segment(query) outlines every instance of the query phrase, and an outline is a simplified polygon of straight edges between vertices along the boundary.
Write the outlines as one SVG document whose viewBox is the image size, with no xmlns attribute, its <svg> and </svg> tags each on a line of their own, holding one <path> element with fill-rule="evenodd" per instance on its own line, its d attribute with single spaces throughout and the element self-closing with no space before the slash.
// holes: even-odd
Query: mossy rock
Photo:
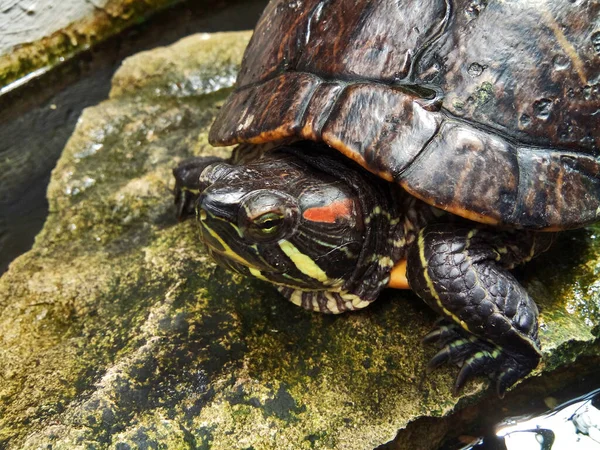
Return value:
<svg viewBox="0 0 600 450">
<path fill-rule="evenodd" d="M 447 367 L 427 375 L 425 366 L 437 349 L 420 345 L 420 338 L 432 328 L 435 316 L 413 293 L 388 291 L 367 310 L 334 317 L 307 312 L 282 299 L 271 285 L 231 274 L 215 266 L 204 254 L 195 223 L 176 223 L 171 168 L 192 155 L 227 154 L 227 149 L 211 149 L 206 140 L 212 118 L 230 91 L 249 32 L 191 36 L 170 47 L 142 53 L 126 61 L 115 76 L 110 99 L 84 112 L 55 170 L 48 191 L 50 215 L 32 250 L 15 261 L 0 282 L 0 449 L 145 448 L 192 449 L 369 449 L 388 442 L 412 421 L 449 415 L 459 402 L 472 403 L 486 395 L 495 399 L 484 378 L 469 383 L 459 398 L 450 394 L 457 368 Z M 595 228 L 564 234 L 556 249 L 518 274 L 542 309 L 541 328 L 544 360 L 530 381 L 542 380 L 573 363 L 599 354 L 597 343 L 600 327 L 600 249 Z M 411 448 L 433 448 L 444 433 L 438 432 L 411 443 Z M 415 431 L 398 435 L 397 449 L 411 436 L 424 436 Z"/>
<path fill-rule="evenodd" d="M 5 89 L 10 90 L 12 83 L 20 85 L 22 79 L 38 75 L 56 66 L 134 24 L 142 22 L 151 15 L 182 0 L 106 0 L 94 3 L 86 0 L 80 3 L 72 2 L 67 5 L 58 5 L 50 0 L 45 0 L 28 5 L 9 5 L 3 13 L 7 13 L 10 20 L 18 20 L 18 16 L 10 11 L 15 9 L 26 18 L 21 20 L 25 29 L 29 26 L 30 35 L 35 36 L 31 41 L 22 42 L 7 51 L 0 52 L 0 93 Z M 73 21 L 58 29 L 53 28 L 52 14 L 60 14 L 61 10 L 67 17 L 73 17 Z M 39 37 L 40 30 L 49 29 L 47 36 Z M 65 18 L 59 17 L 56 21 L 63 23 Z M 27 36 L 23 31 L 17 34 Z M 10 27 L 11 32 L 16 32 Z M 29 8 L 26 12 L 23 8 Z"/>
</svg>

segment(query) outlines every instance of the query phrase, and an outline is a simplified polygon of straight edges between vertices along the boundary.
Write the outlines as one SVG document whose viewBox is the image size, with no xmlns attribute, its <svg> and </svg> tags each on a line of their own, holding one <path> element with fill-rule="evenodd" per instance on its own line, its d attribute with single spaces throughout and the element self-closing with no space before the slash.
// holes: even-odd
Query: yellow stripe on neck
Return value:
<svg viewBox="0 0 600 450">
<path fill-rule="evenodd" d="M 321 282 L 326 282 L 328 278 L 327 274 L 308 256 L 302 253 L 292 244 L 286 240 L 281 240 L 278 245 L 284 253 L 289 257 L 299 271 L 311 278 L 315 279 Z"/>
</svg>

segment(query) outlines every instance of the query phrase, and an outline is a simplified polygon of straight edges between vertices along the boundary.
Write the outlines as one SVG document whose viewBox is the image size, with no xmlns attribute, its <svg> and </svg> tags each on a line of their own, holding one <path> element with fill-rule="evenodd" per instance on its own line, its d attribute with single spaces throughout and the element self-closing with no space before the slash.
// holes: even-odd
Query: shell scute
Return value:
<svg viewBox="0 0 600 450">
<path fill-rule="evenodd" d="M 600 58 L 595 39 L 598 30 L 593 18 L 600 15 L 600 1 L 584 0 L 576 2 L 515 0 L 508 2 L 474 2 L 470 0 L 410 0 L 402 1 L 301 0 L 270 2 L 246 51 L 237 89 L 224 106 L 208 138 L 216 145 L 275 142 L 288 139 L 307 139 L 328 144 L 379 176 L 400 183 L 406 190 L 435 206 L 479 222 L 537 229 L 559 229 L 579 227 L 600 220 Z"/>
</svg>

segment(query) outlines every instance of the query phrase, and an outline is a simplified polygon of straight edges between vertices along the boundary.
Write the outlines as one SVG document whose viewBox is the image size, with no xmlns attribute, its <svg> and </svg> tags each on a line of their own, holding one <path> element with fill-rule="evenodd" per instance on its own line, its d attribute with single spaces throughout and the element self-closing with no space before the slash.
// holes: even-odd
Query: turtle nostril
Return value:
<svg viewBox="0 0 600 450">
<path fill-rule="evenodd" d="M 203 221 L 216 219 L 217 220 L 235 223 L 237 216 L 239 201 L 239 193 L 234 188 L 233 190 L 228 186 L 224 186 L 220 183 L 209 185 L 199 196 L 196 205 L 198 218 Z"/>
<path fill-rule="evenodd" d="M 199 180 L 200 189 L 201 191 L 205 189 L 209 186 L 218 181 L 220 181 L 226 178 L 231 174 L 240 170 L 235 166 L 224 163 L 216 163 L 208 166 L 204 169 L 200 175 Z"/>
</svg>

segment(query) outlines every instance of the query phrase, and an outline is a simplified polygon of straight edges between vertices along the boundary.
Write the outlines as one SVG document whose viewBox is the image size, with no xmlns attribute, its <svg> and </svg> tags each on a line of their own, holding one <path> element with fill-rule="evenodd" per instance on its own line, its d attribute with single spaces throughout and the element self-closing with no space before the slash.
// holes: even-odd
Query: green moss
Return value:
<svg viewBox="0 0 600 450">
<path fill-rule="evenodd" d="M 24 44 L 14 49 L 8 54 L 0 57 L 0 89 L 21 78 L 39 69 L 48 69 L 57 65 L 103 40 L 118 33 L 130 25 L 141 22 L 150 14 L 178 2 L 180 0 L 156 0 L 148 1 L 126 0 L 111 0 L 102 8 L 96 8 L 91 16 L 74 23 L 38 41 Z"/>
<path fill-rule="evenodd" d="M 450 394 L 457 369 L 449 366 L 427 375 L 426 364 L 437 350 L 419 342 L 432 326 L 436 316 L 411 292 L 387 292 L 368 310 L 336 317 L 303 311 L 280 297 L 273 287 L 257 280 L 241 278 L 216 267 L 205 255 L 194 223 L 177 224 L 172 197 L 172 167 L 195 154 L 225 154 L 207 145 L 208 126 L 229 90 L 209 90 L 209 83 L 197 83 L 199 91 L 171 88 L 210 74 L 232 73 L 240 60 L 249 32 L 189 38 L 172 47 L 145 53 L 126 62 L 115 78 L 110 100 L 85 111 L 54 173 L 48 191 L 51 213 L 31 252 L 17 259 L 0 281 L 0 380 L 0 448 L 135 448 L 288 449 L 371 448 L 392 440 L 398 430 L 421 417 L 441 417 L 485 392 L 488 382 L 482 378 L 468 384 L 461 399 Z M 593 229 L 563 235 L 556 249 L 518 273 L 542 311 L 544 362 L 538 372 L 544 375 L 597 352 L 598 309 L 597 280 L 600 250 Z"/>
<path fill-rule="evenodd" d="M 465 102 L 457 100 L 455 102 L 454 100 L 453 106 L 456 110 L 461 111 L 465 108 Z"/>
<path fill-rule="evenodd" d="M 474 96 L 475 94 L 476 107 L 480 107 L 484 105 L 490 101 L 494 96 L 494 91 L 492 83 L 488 82 L 485 82 L 475 91 Z"/>
</svg>

